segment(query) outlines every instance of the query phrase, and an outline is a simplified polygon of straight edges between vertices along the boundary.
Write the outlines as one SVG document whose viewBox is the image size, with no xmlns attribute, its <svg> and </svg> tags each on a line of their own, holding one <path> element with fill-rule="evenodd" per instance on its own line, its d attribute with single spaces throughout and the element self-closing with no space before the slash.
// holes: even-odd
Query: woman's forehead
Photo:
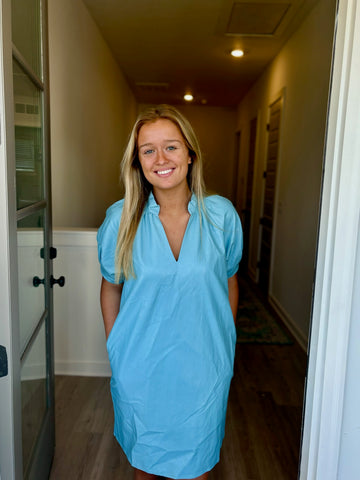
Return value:
<svg viewBox="0 0 360 480">
<path fill-rule="evenodd" d="M 158 119 L 154 121 L 146 123 L 140 128 L 138 135 L 138 144 L 146 143 L 150 141 L 157 141 L 174 140 L 183 141 L 184 139 L 183 135 L 179 128 L 175 123 L 170 120 L 166 119 Z"/>
</svg>

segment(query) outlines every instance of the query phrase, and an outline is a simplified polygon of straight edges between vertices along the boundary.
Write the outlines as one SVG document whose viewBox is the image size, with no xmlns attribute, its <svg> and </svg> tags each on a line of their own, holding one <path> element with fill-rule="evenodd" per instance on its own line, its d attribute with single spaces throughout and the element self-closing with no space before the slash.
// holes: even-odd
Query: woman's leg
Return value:
<svg viewBox="0 0 360 480">
<path fill-rule="evenodd" d="M 202 475 L 191 480 L 207 480 L 208 478 L 208 476 L 210 472 L 207 472 Z M 169 480 L 171 480 L 170 478 Z"/>
<path fill-rule="evenodd" d="M 140 470 L 136 469 L 135 468 L 134 475 L 134 480 L 154 480 L 158 478 L 156 475 L 150 474 Z"/>
</svg>

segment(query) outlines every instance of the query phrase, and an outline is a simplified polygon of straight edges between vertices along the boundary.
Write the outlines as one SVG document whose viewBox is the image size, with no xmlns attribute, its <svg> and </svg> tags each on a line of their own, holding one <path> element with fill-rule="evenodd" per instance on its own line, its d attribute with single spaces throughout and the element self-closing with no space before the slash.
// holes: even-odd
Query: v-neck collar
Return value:
<svg viewBox="0 0 360 480">
<path fill-rule="evenodd" d="M 197 209 L 197 197 L 193 193 L 188 204 L 188 211 L 190 215 L 184 234 L 182 241 L 180 250 L 178 258 L 176 259 L 173 253 L 168 239 L 163 225 L 159 217 L 160 207 L 155 198 L 151 191 L 145 208 L 145 212 L 148 212 L 153 215 L 156 216 L 158 221 L 161 226 L 162 235 L 167 246 L 167 251 L 172 261 L 177 265 L 183 256 L 184 244 L 186 241 L 186 236 L 187 238 L 190 223 L 193 221 L 193 215 Z"/>
<path fill-rule="evenodd" d="M 146 209 L 151 213 L 157 216 L 159 216 L 160 211 L 160 207 L 155 198 L 153 194 L 153 192 L 150 192 L 148 200 L 146 205 Z M 193 192 L 190 200 L 188 204 L 188 212 L 192 215 L 193 215 L 197 208 L 197 198 Z"/>
</svg>

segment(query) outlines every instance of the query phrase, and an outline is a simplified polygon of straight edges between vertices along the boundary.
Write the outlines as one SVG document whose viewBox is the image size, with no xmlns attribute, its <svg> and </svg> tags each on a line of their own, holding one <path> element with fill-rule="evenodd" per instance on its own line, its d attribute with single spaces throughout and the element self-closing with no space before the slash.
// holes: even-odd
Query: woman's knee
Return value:
<svg viewBox="0 0 360 480">
<path fill-rule="evenodd" d="M 208 476 L 210 472 L 207 472 L 202 475 L 192 479 L 193 480 L 208 480 Z M 170 480 L 172 479 L 167 479 Z"/>
<path fill-rule="evenodd" d="M 134 480 L 157 480 L 159 477 L 153 474 L 150 474 L 146 472 L 136 469 L 135 470 Z M 207 472 L 202 475 L 192 479 L 193 480 L 208 480 L 208 478 L 209 472 Z M 173 480 L 170 478 L 166 479 L 169 480 Z"/>
<path fill-rule="evenodd" d="M 135 469 L 134 472 L 134 480 L 156 480 L 158 477 L 156 475 L 150 474 L 141 470 L 137 469 Z"/>
</svg>

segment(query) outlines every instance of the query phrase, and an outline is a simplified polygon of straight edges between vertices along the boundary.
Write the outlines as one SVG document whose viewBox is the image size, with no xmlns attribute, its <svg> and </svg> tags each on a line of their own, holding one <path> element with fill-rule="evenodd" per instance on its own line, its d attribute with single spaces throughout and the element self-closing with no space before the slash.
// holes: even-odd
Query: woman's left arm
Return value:
<svg viewBox="0 0 360 480">
<path fill-rule="evenodd" d="M 234 323 L 236 320 L 237 311 L 238 307 L 239 291 L 238 285 L 237 274 L 236 274 L 229 278 L 228 277 L 228 282 L 229 300 L 234 319 Z"/>
</svg>

